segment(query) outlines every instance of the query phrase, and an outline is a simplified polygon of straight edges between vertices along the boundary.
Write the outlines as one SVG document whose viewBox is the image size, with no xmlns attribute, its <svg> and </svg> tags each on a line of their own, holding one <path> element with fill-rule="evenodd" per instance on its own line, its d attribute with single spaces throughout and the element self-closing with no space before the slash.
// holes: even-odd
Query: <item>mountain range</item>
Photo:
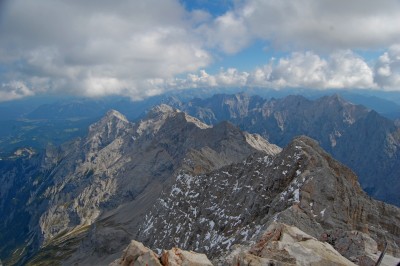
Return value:
<svg viewBox="0 0 400 266">
<path fill-rule="evenodd" d="M 280 260 L 262 251 L 264 236 L 272 231 L 290 232 L 298 230 L 327 248 L 333 250 L 346 261 L 359 264 L 366 262 L 373 263 L 386 244 L 388 257 L 395 261 L 399 256 L 400 210 L 396 207 L 373 199 L 364 192 L 352 170 L 331 157 L 331 152 L 337 159 L 344 153 L 360 162 L 359 151 L 369 163 L 364 163 L 364 167 L 372 167 L 374 162 L 384 164 L 375 166 L 377 173 L 389 173 L 384 180 L 393 184 L 391 188 L 372 175 L 359 176 L 368 193 L 380 197 L 379 191 L 386 189 L 391 196 L 398 183 L 398 173 L 393 165 L 398 161 L 398 129 L 393 122 L 366 108 L 348 103 L 336 95 L 313 101 L 297 96 L 280 99 L 265 100 L 259 96 L 233 95 L 218 95 L 206 100 L 197 99 L 187 102 L 172 98 L 167 101 L 175 107 L 164 104 L 152 108 L 141 120 L 133 123 L 118 111 L 110 110 L 98 121 L 90 125 L 86 135 L 58 146 L 49 146 L 43 151 L 0 161 L 0 214 L 4 219 L 0 229 L 0 257 L 6 265 L 106 265 L 120 257 L 123 249 L 134 239 L 142 242 L 153 249 L 170 249 L 176 246 L 204 253 L 216 264 L 224 265 L 257 257 L 261 260 Z M 293 261 L 294 255 L 286 249 L 279 251 Z M 396 202 L 395 196 L 386 200 Z M 351 141 L 360 141 L 355 146 Z M 366 147 L 360 147 L 363 140 Z M 327 153 L 319 146 L 326 147 Z"/>
<path fill-rule="evenodd" d="M 116 109 L 132 121 L 137 121 L 146 110 L 157 104 L 166 103 L 173 106 L 178 102 L 185 103 L 191 101 L 195 96 L 204 99 L 211 98 L 216 93 L 225 93 L 236 94 L 242 90 L 238 89 L 215 89 L 199 88 L 194 90 L 174 91 L 165 94 L 137 100 L 133 102 L 129 99 L 121 97 L 93 98 L 95 99 L 70 97 L 64 96 L 42 97 L 38 96 L 9 102 L 0 102 L 0 158 L 7 157 L 20 147 L 31 147 L 37 151 L 45 149 L 49 142 L 57 146 L 76 137 L 82 137 L 86 135 L 88 126 L 101 118 L 104 113 L 111 109 Z M 400 119 L 400 94 L 395 92 L 378 92 L 373 90 L 360 93 L 338 90 L 328 90 L 324 91 L 304 89 L 292 90 L 266 90 L 250 88 L 245 92 L 255 96 L 258 95 L 266 99 L 277 98 L 284 98 L 290 95 L 302 95 L 313 101 L 330 94 L 338 93 L 347 101 L 357 104 L 361 104 L 385 117 L 393 120 Z M 171 99 L 176 99 L 172 103 Z"/>
</svg>

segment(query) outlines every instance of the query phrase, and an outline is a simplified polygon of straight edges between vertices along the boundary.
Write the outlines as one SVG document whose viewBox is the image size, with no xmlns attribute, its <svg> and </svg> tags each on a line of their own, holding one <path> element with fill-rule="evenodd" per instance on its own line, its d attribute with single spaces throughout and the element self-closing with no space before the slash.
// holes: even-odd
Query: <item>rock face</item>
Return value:
<svg viewBox="0 0 400 266">
<path fill-rule="evenodd" d="M 112 266 L 117 266 L 121 265 L 124 266 L 134 265 L 141 266 L 212 266 L 212 263 L 208 259 L 206 255 L 193 252 L 189 251 L 185 251 L 178 248 L 174 248 L 170 250 L 164 250 L 159 258 L 154 252 L 147 248 L 141 243 L 133 240 L 125 250 L 122 258 L 116 260 L 109 265 Z"/>
<path fill-rule="evenodd" d="M 317 140 L 322 147 L 340 161 L 347 165 L 359 175 L 361 186 L 372 196 L 383 201 L 400 206 L 400 187 L 398 165 L 400 165 L 400 129 L 394 122 L 383 117 L 377 113 L 362 106 L 352 104 L 344 100 L 338 95 L 328 96 L 312 101 L 300 96 L 289 96 L 282 99 L 276 99 L 266 100 L 258 96 L 248 96 L 244 94 L 234 95 L 216 95 L 208 99 L 195 99 L 184 104 L 180 103 L 180 108 L 190 114 L 209 124 L 219 123 L 221 121 L 229 121 L 246 131 L 259 134 L 267 140 L 280 146 L 286 146 L 295 137 L 299 135 L 305 135 Z"/>
</svg>

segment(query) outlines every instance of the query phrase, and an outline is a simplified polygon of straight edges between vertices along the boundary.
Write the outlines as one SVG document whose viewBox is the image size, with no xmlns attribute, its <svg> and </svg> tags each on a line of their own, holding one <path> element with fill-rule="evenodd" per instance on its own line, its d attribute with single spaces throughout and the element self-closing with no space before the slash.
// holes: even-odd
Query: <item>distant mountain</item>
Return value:
<svg viewBox="0 0 400 266">
<path fill-rule="evenodd" d="M 357 94 L 345 93 L 341 92 L 343 93 L 340 93 L 341 97 L 342 97 L 348 101 L 353 103 L 362 105 L 377 112 L 381 115 L 387 118 L 392 119 L 399 117 L 400 111 L 400 105 L 395 103 L 395 102 L 374 96 L 366 96 Z"/>
<path fill-rule="evenodd" d="M 245 94 L 237 94 L 233 95 L 216 95 L 208 99 L 195 99 L 186 103 L 180 103 L 179 108 L 207 123 L 212 124 L 227 120 L 237 125 L 243 130 L 259 134 L 272 143 L 282 146 L 287 145 L 295 136 L 306 135 L 318 141 L 320 145 L 337 159 L 352 168 L 359 176 L 362 187 L 371 195 L 378 199 L 400 206 L 400 172 L 397 167 L 400 163 L 400 130 L 393 121 L 383 117 L 376 112 L 359 105 L 355 105 L 345 100 L 338 95 L 326 96 L 313 101 L 300 96 L 290 96 L 280 99 L 273 99 L 267 100 L 257 96 L 249 96 Z"/>
<path fill-rule="evenodd" d="M 114 109 L 122 113 L 131 121 L 135 121 L 144 115 L 145 111 L 155 105 L 166 103 L 179 108 L 179 103 L 190 101 L 196 96 L 202 99 L 212 97 L 214 93 L 227 92 L 227 90 L 204 88 L 194 90 L 172 91 L 165 94 L 135 101 L 125 97 L 89 98 L 78 98 L 70 96 L 56 97 L 34 97 L 13 101 L 0 103 L 0 158 L 8 156 L 18 149 L 30 147 L 36 150 L 43 150 L 48 144 L 59 145 L 74 138 L 86 136 L 88 126 L 99 119 L 107 110 Z M 400 117 L 400 99 L 400 93 L 395 93 L 367 91 L 362 92 L 330 90 L 326 91 L 305 89 L 291 90 L 282 89 L 278 91 L 253 88 L 247 88 L 247 92 L 254 96 L 259 95 L 265 98 L 282 98 L 291 94 L 302 95 L 309 99 L 314 100 L 324 95 L 336 92 L 347 100 L 357 104 L 361 104 L 390 119 L 396 119 Z M 228 90 L 229 93 L 241 92 L 242 88 Z"/>
</svg>

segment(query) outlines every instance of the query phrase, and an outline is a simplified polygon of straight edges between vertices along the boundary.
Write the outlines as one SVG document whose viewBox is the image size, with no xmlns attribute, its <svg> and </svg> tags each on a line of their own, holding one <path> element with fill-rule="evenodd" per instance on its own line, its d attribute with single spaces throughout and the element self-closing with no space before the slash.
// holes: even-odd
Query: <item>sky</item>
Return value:
<svg viewBox="0 0 400 266">
<path fill-rule="evenodd" d="M 357 90 L 367 89 L 400 91 L 400 0 L 350 0 L 346 1 L 314 0 L 122 0 L 115 1 L 102 0 L 2 0 L 0 4 L 0 102 L 36 95 L 53 95 L 62 94 L 95 97 L 121 95 L 136 100 L 170 91 L 194 88 L 251 88 L 258 87 L 267 89 L 296 88 Z"/>
</svg>

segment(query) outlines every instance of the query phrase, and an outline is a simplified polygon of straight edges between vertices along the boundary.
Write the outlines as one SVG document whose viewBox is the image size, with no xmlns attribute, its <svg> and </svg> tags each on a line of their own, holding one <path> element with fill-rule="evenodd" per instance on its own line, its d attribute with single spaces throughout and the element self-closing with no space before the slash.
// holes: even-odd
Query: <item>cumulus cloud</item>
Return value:
<svg viewBox="0 0 400 266">
<path fill-rule="evenodd" d="M 2 74 L 2 80 L 23 80 L 32 91 L 66 91 L 91 96 L 99 96 L 111 94 L 119 94 L 128 95 L 134 98 L 144 97 L 154 92 L 153 84 L 155 79 L 167 79 L 184 72 L 195 71 L 210 64 L 211 56 L 203 47 L 203 43 L 196 34 L 192 33 L 193 23 L 206 18 L 206 14 L 197 14 L 195 20 L 187 18 L 188 14 L 176 0 L 155 1 L 157 0 L 135 1 L 124 0 L 116 2 L 104 0 L 75 1 L 63 0 L 50 0 L 30 1 L 17 0 L 9 2 L 0 27 L 0 65 L 6 66 L 7 72 Z"/>
<path fill-rule="evenodd" d="M 199 75 L 191 74 L 185 79 L 178 79 L 168 84 L 182 88 L 187 87 L 216 87 L 241 86 L 275 88 L 312 88 L 317 89 L 334 88 L 343 89 L 356 88 L 360 89 L 365 88 L 375 88 L 374 77 L 374 72 L 362 58 L 350 51 L 346 50 L 333 53 L 328 58 L 323 58 L 312 52 L 295 52 L 288 56 L 278 60 L 272 59 L 267 65 L 257 68 L 251 72 L 241 72 L 236 69 L 231 68 L 226 70 L 222 70 L 215 75 L 211 75 L 202 70 Z"/>
<path fill-rule="evenodd" d="M 400 45 L 393 45 L 389 50 L 379 57 L 375 67 L 375 82 L 381 87 L 387 89 L 400 89 Z"/>
<path fill-rule="evenodd" d="M 200 34 L 204 36 L 208 47 L 215 47 L 229 54 L 234 54 L 241 50 L 245 47 L 248 46 L 252 39 L 251 33 L 250 35 L 247 27 L 245 24 L 244 17 L 240 14 L 236 14 L 233 12 L 228 12 L 223 15 L 217 18 L 212 22 L 201 25 L 197 30 Z"/>
<path fill-rule="evenodd" d="M 387 47 L 400 41 L 400 28 L 396 25 L 400 25 L 400 2 L 396 0 L 384 0 L 380 1 L 370 0 L 337 1 L 325 0 L 304 0 L 300 1 L 282 0 L 278 1 L 272 0 L 246 0 L 239 1 L 235 9 L 219 17 L 207 31 L 216 43 L 217 47 L 228 53 L 237 51 L 247 46 L 251 40 L 258 38 L 268 41 L 277 49 L 293 49 L 297 50 L 304 49 L 318 51 L 331 51 L 341 49 L 367 49 Z M 234 27 L 239 28 L 237 32 L 233 30 Z"/>
<path fill-rule="evenodd" d="M 12 81 L 10 82 L 1 84 L 0 89 L 0 102 L 3 101 L 13 100 L 22 98 L 28 96 L 32 96 L 34 93 L 21 81 Z"/>
</svg>

